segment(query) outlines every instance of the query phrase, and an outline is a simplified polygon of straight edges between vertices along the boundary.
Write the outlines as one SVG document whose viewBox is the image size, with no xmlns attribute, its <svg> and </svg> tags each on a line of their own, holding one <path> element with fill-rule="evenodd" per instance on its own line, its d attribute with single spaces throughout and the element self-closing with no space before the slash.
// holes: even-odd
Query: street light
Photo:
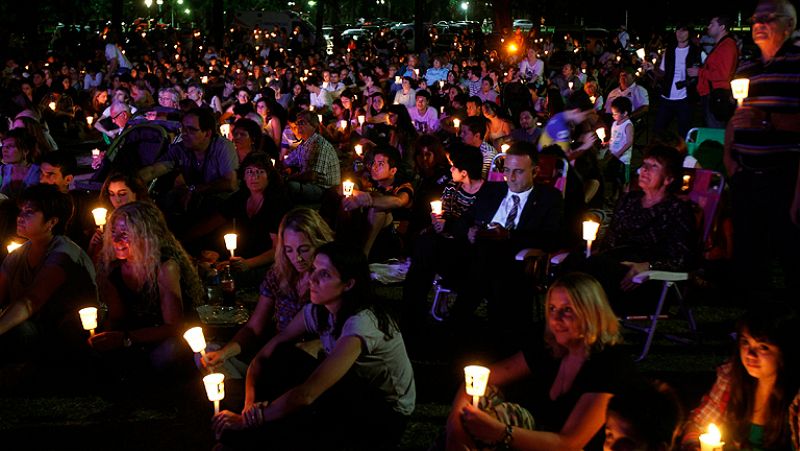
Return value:
<svg viewBox="0 0 800 451">
<path fill-rule="evenodd" d="M 461 3 L 461 7 L 464 11 L 465 17 L 465 23 L 468 19 L 468 12 L 469 2 L 463 2 Z"/>
</svg>

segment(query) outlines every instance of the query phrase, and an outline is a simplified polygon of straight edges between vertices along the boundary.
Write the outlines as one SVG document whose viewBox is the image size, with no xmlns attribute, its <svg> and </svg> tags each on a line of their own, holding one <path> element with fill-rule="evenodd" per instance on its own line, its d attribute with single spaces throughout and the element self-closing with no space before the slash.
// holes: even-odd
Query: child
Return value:
<svg viewBox="0 0 800 451">
<path fill-rule="evenodd" d="M 632 104 L 629 98 L 620 96 L 613 99 L 611 106 L 612 116 L 614 120 L 611 129 L 611 136 L 609 142 L 609 149 L 614 157 L 624 165 L 624 185 L 627 186 L 630 181 L 630 167 L 633 143 L 634 139 L 634 129 L 633 124 L 629 117 L 632 109 Z"/>
</svg>

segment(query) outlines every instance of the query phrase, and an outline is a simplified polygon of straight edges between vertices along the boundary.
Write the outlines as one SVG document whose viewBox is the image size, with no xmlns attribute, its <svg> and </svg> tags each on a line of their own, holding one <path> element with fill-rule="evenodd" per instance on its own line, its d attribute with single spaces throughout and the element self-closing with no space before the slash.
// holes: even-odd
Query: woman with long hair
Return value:
<svg viewBox="0 0 800 451">
<path fill-rule="evenodd" d="M 310 281 L 311 304 L 305 306 L 286 328 L 264 346 L 249 367 L 246 382 L 245 404 L 241 415 L 226 410 L 214 417 L 214 427 L 218 435 L 230 430 L 255 430 L 259 444 L 274 444 L 279 448 L 289 445 L 294 449 L 395 449 L 415 405 L 415 386 L 413 373 L 398 326 L 382 306 L 374 301 L 367 258 L 360 249 L 333 241 L 317 249 Z M 307 334 L 320 336 L 325 357 L 320 360 L 301 355 L 305 362 L 305 375 L 293 380 L 285 380 L 286 363 L 300 353 L 293 344 Z M 314 424 L 315 433 L 308 434 L 308 424 Z"/>
<path fill-rule="evenodd" d="M 448 420 L 447 450 L 473 448 L 477 445 L 509 446 L 522 450 L 602 449 L 603 427 L 607 403 L 615 395 L 641 382 L 634 372 L 633 363 L 618 349 L 622 339 L 619 324 L 599 283 L 589 275 L 581 273 L 569 273 L 558 279 L 547 292 L 545 307 L 546 326 L 543 345 L 537 343 L 507 359 L 490 366 L 489 384 L 500 387 L 524 379 L 533 392 L 518 405 L 504 402 L 491 389 L 478 408 L 473 406 L 463 387 L 459 391 Z M 533 417 L 537 424 L 533 431 Z"/>
<path fill-rule="evenodd" d="M 12 129 L 2 138 L 2 161 L 3 165 L 0 169 L 0 192 L 12 198 L 20 194 L 25 188 L 39 183 L 40 173 L 40 166 L 34 162 L 38 160 L 38 150 L 35 139 L 24 129 Z"/>
<path fill-rule="evenodd" d="M 255 310 L 245 326 L 224 346 L 220 350 L 208 352 L 203 363 L 212 370 L 217 370 L 225 361 L 243 353 L 250 355 L 266 342 L 266 338 L 285 329 L 294 317 L 310 300 L 309 290 L 313 259 L 317 249 L 324 244 L 333 240 L 333 233 L 328 225 L 316 211 L 308 208 L 297 208 L 286 214 L 281 221 L 276 238 L 275 255 L 275 264 L 268 270 L 260 287 L 260 296 Z"/>
<path fill-rule="evenodd" d="M 797 431 L 798 423 L 796 406 L 793 419 L 789 409 L 793 399 L 797 403 L 800 380 L 800 358 L 798 354 L 797 331 L 800 325 L 795 314 L 786 309 L 777 310 L 768 304 L 746 314 L 739 320 L 736 328 L 738 341 L 733 357 L 717 369 L 717 379 L 711 390 L 703 399 L 700 406 L 691 412 L 682 443 L 682 449 L 699 449 L 699 433 L 704 432 L 709 423 L 715 423 L 722 431 L 727 441 L 737 449 L 750 450 L 788 450 L 798 446 L 790 438 L 792 428 Z"/>
<path fill-rule="evenodd" d="M 273 98 L 265 97 L 261 97 L 256 103 L 256 112 L 263 118 L 263 131 L 275 144 L 276 148 L 280 147 L 283 129 L 285 122 L 285 111 L 281 105 Z"/>
<path fill-rule="evenodd" d="M 133 202 L 121 206 L 112 213 L 105 230 L 103 244 L 98 265 L 98 282 L 102 301 L 108 305 L 108 315 L 102 331 L 89 339 L 90 345 L 100 353 L 128 349 L 136 350 L 155 368 L 164 369 L 177 363 L 181 351 L 186 351 L 186 345 L 180 342 L 186 316 L 204 301 L 204 292 L 195 268 L 186 252 L 167 226 L 163 214 L 154 204 L 147 202 Z"/>
<path fill-rule="evenodd" d="M 109 214 L 123 205 L 137 201 L 150 201 L 149 195 L 146 187 L 141 179 L 137 176 L 119 172 L 114 172 L 107 177 L 100 190 L 100 200 L 102 205 L 108 210 Z M 87 253 L 96 261 L 103 244 L 103 233 L 98 226 L 90 241 Z"/>
</svg>

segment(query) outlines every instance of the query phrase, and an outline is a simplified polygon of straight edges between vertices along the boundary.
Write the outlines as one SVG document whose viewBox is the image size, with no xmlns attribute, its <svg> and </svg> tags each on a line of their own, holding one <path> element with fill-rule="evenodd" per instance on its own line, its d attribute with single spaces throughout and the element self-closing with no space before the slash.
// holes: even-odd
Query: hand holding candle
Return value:
<svg viewBox="0 0 800 451">
<path fill-rule="evenodd" d="M 226 248 L 231 252 L 231 257 L 235 257 L 235 250 L 237 247 L 237 234 L 235 233 L 224 234 L 224 239 Z"/>
<path fill-rule="evenodd" d="M 203 381 L 209 401 L 214 402 L 214 413 L 215 415 L 219 413 L 219 402 L 225 397 L 224 386 L 224 375 L 220 373 L 213 373 L 204 377 Z"/>
<path fill-rule="evenodd" d="M 357 144 L 354 146 L 354 150 L 357 156 L 360 157 L 362 156 L 363 152 L 363 147 L 361 144 Z"/>
<path fill-rule="evenodd" d="M 97 327 L 97 308 L 93 307 L 88 307 L 78 311 L 80 317 L 83 329 L 90 331 L 90 336 L 95 336 L 95 330 Z"/>
<path fill-rule="evenodd" d="M 592 242 L 596 239 L 598 230 L 600 224 L 592 220 L 588 220 L 582 222 L 583 230 L 583 239 L 587 241 L 586 254 L 587 258 L 591 256 L 591 248 Z"/>
<path fill-rule="evenodd" d="M 22 246 L 23 245 L 15 241 L 11 241 L 7 246 L 7 250 L 8 254 L 14 252 L 14 251 Z"/>
<path fill-rule="evenodd" d="M 480 396 L 484 396 L 488 381 L 490 370 L 486 367 L 475 365 L 471 365 L 464 368 L 466 393 L 473 397 L 473 406 L 477 409 Z"/>
<path fill-rule="evenodd" d="M 92 210 L 92 214 L 94 218 L 95 224 L 99 227 L 102 232 L 106 224 L 107 214 L 107 209 L 99 207 Z"/>
<path fill-rule="evenodd" d="M 205 356 L 206 341 L 205 340 L 202 328 L 200 327 L 194 327 L 189 329 L 183 334 L 183 338 L 186 340 L 193 352 L 202 354 L 200 356 Z"/>
<path fill-rule="evenodd" d="M 701 434 L 699 438 L 701 447 L 701 451 L 723 451 L 724 443 L 721 439 L 721 434 L 719 428 L 715 424 L 711 423 L 708 427 L 708 432 L 704 434 Z"/>
<path fill-rule="evenodd" d="M 430 204 L 432 213 L 438 216 L 442 215 L 442 201 L 440 200 L 430 201 Z"/>
<path fill-rule="evenodd" d="M 596 130 L 596 134 L 597 134 L 601 142 L 605 142 L 606 134 L 605 128 L 603 127 L 601 127 Z"/>
<path fill-rule="evenodd" d="M 342 185 L 344 198 L 345 197 L 351 197 L 353 193 L 354 186 L 353 182 L 349 180 L 345 180 Z"/>
</svg>

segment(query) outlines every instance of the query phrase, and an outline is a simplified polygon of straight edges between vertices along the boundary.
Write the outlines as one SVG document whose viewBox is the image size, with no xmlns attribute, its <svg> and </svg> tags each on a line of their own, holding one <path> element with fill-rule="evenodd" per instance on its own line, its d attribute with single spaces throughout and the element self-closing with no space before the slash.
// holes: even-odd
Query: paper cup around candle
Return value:
<svg viewBox="0 0 800 451">
<path fill-rule="evenodd" d="M 92 116 L 87 116 L 86 119 L 86 121 L 89 127 L 91 127 L 93 123 L 94 119 L 94 117 Z"/>
<path fill-rule="evenodd" d="M 193 352 L 198 353 L 205 355 L 206 342 L 204 336 L 203 331 L 201 327 L 194 327 L 189 329 L 183 334 L 183 338 L 186 340 Z"/>
<path fill-rule="evenodd" d="M 99 207 L 92 210 L 92 214 L 94 218 L 95 223 L 102 231 L 104 225 L 106 225 L 107 214 L 108 212 L 106 208 Z"/>
<path fill-rule="evenodd" d="M 359 125 L 363 125 L 365 121 L 365 115 L 358 115 L 357 119 L 359 124 Z"/>
<path fill-rule="evenodd" d="M 460 126 L 460 120 L 456 118 L 453 119 L 453 124 L 454 128 L 458 129 Z"/>
<path fill-rule="evenodd" d="M 731 87 L 733 96 L 737 101 L 738 105 L 741 106 L 744 99 L 748 97 L 749 87 L 749 79 L 745 78 L 739 78 L 731 81 Z"/>
<path fill-rule="evenodd" d="M 230 132 L 230 124 L 222 124 L 219 129 L 222 136 L 227 138 Z"/>
<path fill-rule="evenodd" d="M 575 83 L 571 81 L 569 82 L 568 83 L 568 87 L 571 91 L 573 88 L 574 84 Z"/>
<path fill-rule="evenodd" d="M 340 121 L 339 122 L 339 127 L 340 127 L 342 131 L 346 130 L 347 126 L 347 122 L 346 120 L 342 120 Z"/>
<path fill-rule="evenodd" d="M 237 234 L 234 233 L 224 234 L 224 239 L 226 248 L 231 252 L 231 256 L 234 257 L 234 252 L 237 247 Z"/>
<path fill-rule="evenodd" d="M 89 307 L 81 309 L 78 313 L 80 317 L 83 329 L 90 331 L 90 335 L 93 336 L 94 335 L 94 331 L 97 327 L 97 308 L 93 307 Z"/>
<path fill-rule="evenodd" d="M 606 132 L 604 127 L 601 127 L 596 130 L 596 133 L 601 141 L 602 142 L 604 142 L 606 137 Z"/>
<path fill-rule="evenodd" d="M 596 239 L 598 230 L 600 224 L 596 222 L 591 220 L 586 220 L 588 221 L 583 221 L 582 225 L 583 239 L 587 241 L 586 248 L 586 256 L 587 258 L 591 256 L 591 250 L 592 242 Z"/>
<path fill-rule="evenodd" d="M 505 143 L 500 146 L 501 150 L 502 153 L 506 153 L 510 147 L 510 145 L 506 143 Z"/>
<path fill-rule="evenodd" d="M 214 403 L 214 411 L 215 415 L 219 413 L 219 402 L 225 397 L 224 386 L 224 375 L 220 373 L 213 373 L 203 377 L 203 381 L 208 399 Z"/>
<path fill-rule="evenodd" d="M 54 111 L 56 110 L 56 102 L 49 102 L 49 104 L 48 105 L 51 110 Z"/>
<path fill-rule="evenodd" d="M 471 365 L 464 368 L 466 393 L 473 397 L 473 406 L 477 408 L 479 397 L 484 396 L 488 381 L 490 371 L 488 368 L 476 365 Z"/>
<path fill-rule="evenodd" d="M 442 214 L 442 201 L 438 200 L 434 201 L 431 201 L 430 204 L 432 213 L 438 216 Z"/>
<path fill-rule="evenodd" d="M 349 180 L 345 180 L 342 185 L 343 191 L 343 195 L 346 197 L 351 197 L 353 192 L 354 187 L 354 183 Z"/>
<path fill-rule="evenodd" d="M 721 439 L 721 434 L 719 428 L 715 424 L 711 423 L 708 427 L 707 433 L 701 434 L 699 438 L 701 446 L 701 451 L 723 451 L 724 443 Z"/>
<path fill-rule="evenodd" d="M 399 76 L 395 76 L 395 84 L 401 84 L 401 77 Z"/>
<path fill-rule="evenodd" d="M 11 241 L 7 246 L 7 251 L 9 254 L 13 252 L 22 246 L 23 245 L 15 241 Z"/>
<path fill-rule="evenodd" d="M 363 147 L 361 144 L 357 144 L 354 146 L 354 150 L 357 155 L 357 156 L 361 157 L 363 152 Z"/>
<path fill-rule="evenodd" d="M 644 48 L 640 48 L 636 50 L 636 54 L 639 59 L 640 60 L 644 60 L 645 56 L 645 50 Z"/>
</svg>

